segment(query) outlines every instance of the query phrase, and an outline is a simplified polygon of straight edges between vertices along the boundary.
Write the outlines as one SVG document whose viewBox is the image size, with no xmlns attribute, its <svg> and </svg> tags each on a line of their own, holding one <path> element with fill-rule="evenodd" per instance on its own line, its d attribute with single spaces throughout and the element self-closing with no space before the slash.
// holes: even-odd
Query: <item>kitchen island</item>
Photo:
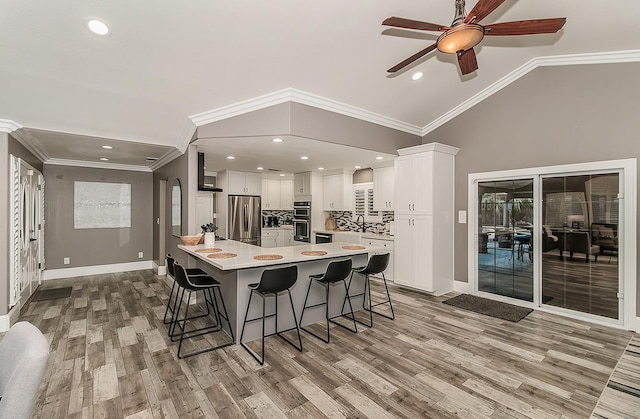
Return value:
<svg viewBox="0 0 640 419">
<path fill-rule="evenodd" d="M 258 283 L 264 269 L 281 266 L 296 265 L 298 269 L 298 279 L 291 291 L 298 321 L 301 315 L 310 275 L 324 273 L 329 263 L 333 260 L 352 258 L 354 267 L 366 265 L 369 254 L 383 252 L 385 249 L 369 246 L 355 246 L 350 243 L 334 243 L 265 248 L 230 240 L 216 241 L 214 248 L 208 250 L 204 245 L 192 246 L 179 245 L 178 247 L 192 257 L 193 265 L 204 270 L 221 283 L 221 290 L 231 321 L 236 341 L 238 341 L 250 295 L 249 284 Z M 280 296 L 278 320 L 279 330 L 289 329 L 295 326 L 286 293 Z M 344 287 L 338 284 L 331 288 L 329 312 L 330 316 L 339 315 L 345 295 Z M 303 326 L 325 320 L 325 311 L 324 306 L 306 310 Z M 261 321 L 248 323 L 243 340 L 247 341 L 257 339 L 261 336 Z M 312 284 L 308 305 L 312 305 L 325 300 L 324 287 Z M 356 275 L 351 290 L 351 294 L 362 293 L 364 286 L 364 279 Z M 262 313 L 261 304 L 254 301 L 248 317 L 253 319 Z M 275 318 L 267 318 L 266 323 L 266 334 L 275 332 Z M 275 311 L 275 298 L 267 298 L 266 311 L 269 315 Z M 351 299 L 354 311 L 363 308 L 363 297 Z"/>
</svg>

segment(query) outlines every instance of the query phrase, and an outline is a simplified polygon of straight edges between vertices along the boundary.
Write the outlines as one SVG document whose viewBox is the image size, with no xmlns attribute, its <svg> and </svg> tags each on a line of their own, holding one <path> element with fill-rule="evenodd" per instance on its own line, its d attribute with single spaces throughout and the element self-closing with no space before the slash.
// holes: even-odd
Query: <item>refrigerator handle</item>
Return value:
<svg viewBox="0 0 640 419">
<path fill-rule="evenodd" d="M 248 209 L 248 204 L 245 204 L 244 207 L 244 229 L 246 233 L 248 230 Z"/>
</svg>

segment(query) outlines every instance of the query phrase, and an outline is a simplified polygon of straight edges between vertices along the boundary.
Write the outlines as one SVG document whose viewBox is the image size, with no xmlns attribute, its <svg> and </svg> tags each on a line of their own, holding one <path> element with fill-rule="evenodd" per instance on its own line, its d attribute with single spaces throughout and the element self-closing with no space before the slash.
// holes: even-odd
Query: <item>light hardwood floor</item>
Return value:
<svg viewBox="0 0 640 419">
<path fill-rule="evenodd" d="M 303 333 L 304 352 L 300 353 L 276 337 L 267 338 L 266 363 L 261 368 L 239 345 L 177 361 L 175 343 L 171 343 L 161 319 L 169 290 L 162 279 L 149 270 L 45 282 L 43 288 L 74 287 L 71 298 L 27 303 L 20 317 L 37 325 L 51 342 L 51 356 L 34 410 L 34 418 L 120 418 L 186 418 L 195 417 L 272 418 L 345 417 L 356 418 L 529 417 L 534 418 L 557 417 L 589 418 L 612 372 L 634 334 L 535 311 L 519 323 L 513 323 L 465 311 L 440 303 L 451 295 L 436 298 L 391 286 L 396 321 L 375 316 L 373 329 L 360 328 L 358 335 L 332 326 L 332 344 L 325 344 Z"/>
</svg>

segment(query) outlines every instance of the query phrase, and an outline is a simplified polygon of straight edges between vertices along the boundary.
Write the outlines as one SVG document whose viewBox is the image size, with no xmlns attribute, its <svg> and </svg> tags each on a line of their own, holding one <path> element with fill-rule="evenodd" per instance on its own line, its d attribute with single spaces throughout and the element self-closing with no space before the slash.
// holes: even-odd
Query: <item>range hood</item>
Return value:
<svg viewBox="0 0 640 419">
<path fill-rule="evenodd" d="M 224 191 L 220 188 L 211 185 L 205 184 L 205 174 L 204 157 L 205 159 L 204 153 L 198 151 L 198 191 L 211 192 L 221 192 Z"/>
</svg>

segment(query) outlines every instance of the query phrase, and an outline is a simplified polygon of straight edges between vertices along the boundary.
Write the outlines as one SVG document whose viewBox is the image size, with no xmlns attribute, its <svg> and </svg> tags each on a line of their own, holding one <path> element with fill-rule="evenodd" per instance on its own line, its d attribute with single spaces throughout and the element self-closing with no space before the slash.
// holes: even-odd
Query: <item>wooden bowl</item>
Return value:
<svg viewBox="0 0 640 419">
<path fill-rule="evenodd" d="M 194 246 L 198 244 L 202 237 L 202 235 L 188 235 L 184 236 L 181 236 L 180 238 L 184 246 Z"/>
</svg>

